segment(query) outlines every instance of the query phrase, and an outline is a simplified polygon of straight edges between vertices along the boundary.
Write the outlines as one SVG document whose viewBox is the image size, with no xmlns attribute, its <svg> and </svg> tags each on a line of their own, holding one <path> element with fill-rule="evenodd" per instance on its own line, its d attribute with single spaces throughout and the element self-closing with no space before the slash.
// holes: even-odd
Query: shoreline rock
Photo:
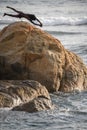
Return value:
<svg viewBox="0 0 87 130">
<path fill-rule="evenodd" d="M 70 92 L 76 90 L 87 90 L 87 67 L 79 57 L 73 53 L 65 49 L 59 40 L 53 37 L 49 34 L 40 29 L 33 26 L 26 22 L 15 22 L 4 28 L 0 33 L 0 79 L 19 80 L 26 80 L 24 79 L 34 80 L 39 82 L 47 88 L 49 92 L 59 91 Z"/>
<path fill-rule="evenodd" d="M 35 81 L 25 80 L 1 80 L 0 83 L 0 107 L 6 107 L 13 108 L 13 110 L 19 110 L 30 112 L 34 112 L 44 110 L 53 109 L 53 107 L 50 96 L 46 88 L 39 83 Z"/>
</svg>

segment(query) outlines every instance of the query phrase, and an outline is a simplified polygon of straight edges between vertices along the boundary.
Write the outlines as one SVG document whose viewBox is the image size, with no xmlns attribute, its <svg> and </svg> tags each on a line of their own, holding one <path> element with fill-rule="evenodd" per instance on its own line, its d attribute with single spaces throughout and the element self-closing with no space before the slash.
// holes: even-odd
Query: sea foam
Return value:
<svg viewBox="0 0 87 130">
<path fill-rule="evenodd" d="M 68 17 L 45 17 L 47 18 L 44 17 L 40 18 L 40 19 L 44 26 L 51 26 L 64 25 L 74 26 L 83 25 L 87 25 L 87 17 L 85 16 L 81 18 L 76 17 L 78 18 Z M 24 19 L 11 18 L 11 17 L 8 19 L 5 18 L 5 19 L 0 18 L 0 24 L 9 24 L 16 21 L 27 21 L 27 22 L 29 21 L 23 18 Z"/>
<path fill-rule="evenodd" d="M 78 25 L 87 25 L 87 17 L 86 16 L 82 18 L 78 18 L 66 17 L 53 17 L 41 18 L 42 21 L 45 26 L 51 26 L 64 25 L 69 25 L 73 26 Z"/>
</svg>

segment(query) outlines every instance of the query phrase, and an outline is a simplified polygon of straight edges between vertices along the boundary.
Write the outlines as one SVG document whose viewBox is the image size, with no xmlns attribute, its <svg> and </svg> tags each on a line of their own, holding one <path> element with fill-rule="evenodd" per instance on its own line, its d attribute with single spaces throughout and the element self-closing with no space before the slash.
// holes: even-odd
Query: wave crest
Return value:
<svg viewBox="0 0 87 130">
<path fill-rule="evenodd" d="M 39 19 L 42 21 L 42 22 L 44 26 L 52 26 L 65 25 L 75 26 L 82 25 L 87 25 L 87 18 L 85 15 L 83 18 L 79 18 L 65 17 L 45 17 L 47 18 L 43 17 Z M 13 19 L 9 18 L 11 19 L 0 19 L 0 24 L 9 24 L 16 21 L 20 21 L 17 19 Z M 24 20 L 23 18 L 23 21 L 26 21 L 26 19 Z"/>
<path fill-rule="evenodd" d="M 69 25 L 73 26 L 78 25 L 87 25 L 87 17 L 79 18 L 65 17 L 49 17 L 47 18 L 41 18 L 42 21 L 45 26 L 51 26 L 64 25 Z"/>
</svg>

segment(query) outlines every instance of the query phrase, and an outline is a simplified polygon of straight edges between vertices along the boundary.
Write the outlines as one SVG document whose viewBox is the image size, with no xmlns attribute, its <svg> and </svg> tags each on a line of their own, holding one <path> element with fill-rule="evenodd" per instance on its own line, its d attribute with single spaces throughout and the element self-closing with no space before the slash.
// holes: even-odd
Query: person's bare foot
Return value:
<svg viewBox="0 0 87 130">
<path fill-rule="evenodd" d="M 3 18 L 6 14 L 5 12 L 3 15 Z"/>
</svg>

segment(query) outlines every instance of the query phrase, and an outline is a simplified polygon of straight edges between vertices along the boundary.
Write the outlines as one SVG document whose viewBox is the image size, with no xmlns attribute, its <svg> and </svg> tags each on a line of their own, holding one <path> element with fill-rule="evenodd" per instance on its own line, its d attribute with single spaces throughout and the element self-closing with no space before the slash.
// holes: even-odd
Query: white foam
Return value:
<svg viewBox="0 0 87 130">
<path fill-rule="evenodd" d="M 53 17 L 41 18 L 41 20 L 45 26 L 50 26 L 63 25 L 86 25 L 87 23 L 87 17 L 86 16 L 82 18 L 65 17 Z"/>
<path fill-rule="evenodd" d="M 5 108 L 0 108 L 0 111 L 8 111 L 12 109 L 10 106 L 10 108 L 8 107 L 3 107 Z"/>
<path fill-rule="evenodd" d="M 44 17 L 40 18 L 40 19 L 43 24 L 43 25 L 47 26 L 51 26 L 64 25 L 69 25 L 73 26 L 78 25 L 87 25 L 87 16 L 85 16 L 80 18 L 78 17 L 45 17 L 47 18 Z M 20 21 L 19 20 L 15 18 L 11 18 L 11 17 L 7 19 L 5 18 L 0 18 L 0 24 L 9 24 L 16 21 Z M 26 21 L 26 19 L 21 19 L 22 21 Z"/>
</svg>

